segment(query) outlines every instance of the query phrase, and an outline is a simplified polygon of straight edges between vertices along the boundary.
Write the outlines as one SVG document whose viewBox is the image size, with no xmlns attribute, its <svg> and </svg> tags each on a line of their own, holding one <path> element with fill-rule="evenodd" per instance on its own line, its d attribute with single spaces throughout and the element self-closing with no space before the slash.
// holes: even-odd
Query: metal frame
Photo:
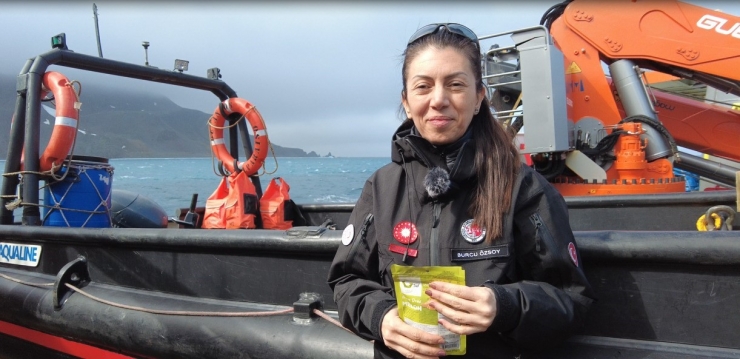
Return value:
<svg viewBox="0 0 740 359">
<path fill-rule="evenodd" d="M 236 92 L 223 81 L 201 77 L 140 65 L 77 53 L 69 50 L 54 49 L 28 60 L 21 69 L 17 82 L 18 95 L 15 108 L 15 118 L 11 126 L 9 143 L 5 168 L 5 174 L 20 171 L 20 157 L 23 150 L 25 154 L 24 170 L 30 172 L 23 175 L 22 194 L 23 201 L 27 203 L 39 203 L 39 185 L 40 177 L 37 173 L 39 169 L 40 99 L 34 95 L 40 93 L 42 78 L 49 66 L 54 65 L 79 69 L 94 72 L 209 91 L 223 101 L 229 98 L 237 97 Z M 16 187 L 20 181 L 16 176 L 6 176 L 0 189 L 0 224 L 13 224 L 13 211 L 4 207 L 16 192 Z M 234 126 L 229 131 L 230 151 L 234 158 L 238 158 L 238 130 L 243 131 L 242 140 L 245 153 L 247 157 L 252 153 L 251 143 L 247 141 L 246 126 Z M 41 225 L 39 207 L 26 205 L 23 209 L 22 220 L 23 225 Z M 257 178 L 251 177 L 257 190 L 261 194 L 261 187 Z"/>
<path fill-rule="evenodd" d="M 515 45 L 491 49 L 484 53 L 483 64 L 483 75 L 489 95 L 498 87 L 508 86 L 521 87 L 522 99 L 526 96 L 527 108 L 527 117 L 537 121 L 537 126 L 530 126 L 525 133 L 526 147 L 522 153 L 562 152 L 571 150 L 571 145 L 567 109 L 565 77 L 562 70 L 564 66 L 564 56 L 553 43 L 548 31 L 544 26 L 536 26 L 483 36 L 478 40 L 494 39 L 510 34 Z M 490 73 L 488 58 L 505 58 L 511 50 L 518 60 L 519 70 L 504 61 L 500 73 Z M 494 112 L 500 120 L 524 116 L 524 110 L 513 109 Z M 490 83 L 499 78 L 503 78 L 500 83 Z"/>
</svg>

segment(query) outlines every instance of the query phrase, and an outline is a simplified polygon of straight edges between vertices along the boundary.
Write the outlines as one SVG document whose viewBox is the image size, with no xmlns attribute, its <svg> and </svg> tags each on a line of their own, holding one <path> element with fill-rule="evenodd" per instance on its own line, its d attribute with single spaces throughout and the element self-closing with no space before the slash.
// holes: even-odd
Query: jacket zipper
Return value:
<svg viewBox="0 0 740 359">
<path fill-rule="evenodd" d="M 535 233 L 535 249 L 538 253 L 541 249 L 541 242 L 540 229 L 543 225 L 542 221 L 538 213 L 534 212 L 529 218 L 535 227 L 536 232 Z"/>
<path fill-rule="evenodd" d="M 439 266 L 439 252 L 438 227 L 440 219 L 440 206 L 439 202 L 435 200 L 433 203 L 433 217 L 431 233 L 430 238 L 430 266 Z"/>
<path fill-rule="evenodd" d="M 347 258 L 344 263 L 344 271 L 347 272 L 350 270 L 347 268 L 347 264 L 353 259 L 355 254 L 357 251 L 359 245 L 358 243 L 366 240 L 367 231 L 369 226 L 373 221 L 374 217 L 372 213 L 368 213 L 363 222 L 363 224 L 359 232 L 359 238 L 352 243 L 352 247 L 349 252 Z"/>
</svg>

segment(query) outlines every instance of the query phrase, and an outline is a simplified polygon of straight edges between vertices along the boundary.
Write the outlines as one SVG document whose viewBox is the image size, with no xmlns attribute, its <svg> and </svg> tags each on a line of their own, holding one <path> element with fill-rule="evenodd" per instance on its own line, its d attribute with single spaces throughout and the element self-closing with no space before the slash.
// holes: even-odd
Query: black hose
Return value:
<svg viewBox="0 0 740 359">
<path fill-rule="evenodd" d="M 523 125 L 523 116 L 516 116 L 510 125 L 512 132 L 516 135 L 521 129 Z"/>
<path fill-rule="evenodd" d="M 620 123 L 637 122 L 649 125 L 649 126 L 657 131 L 668 141 L 672 151 L 672 155 L 675 155 L 679 153 L 675 139 L 673 137 L 663 124 L 651 118 L 644 115 L 634 115 L 626 118 L 620 121 Z"/>
<path fill-rule="evenodd" d="M 549 31 L 552 24 L 555 20 L 563 14 L 566 7 L 573 0 L 566 0 L 558 4 L 551 6 L 543 15 L 540 21 L 540 25 L 544 25 Z"/>
<path fill-rule="evenodd" d="M 535 161 L 534 168 L 535 170 L 546 179 L 549 181 L 562 174 L 565 169 L 565 160 L 561 159 L 559 155 L 555 154 L 548 159 L 544 167 L 537 167 L 536 163 Z"/>
<path fill-rule="evenodd" d="M 620 135 L 624 134 L 624 131 L 615 131 L 601 139 L 597 145 L 593 148 L 581 148 L 580 151 L 585 154 L 589 157 L 593 159 L 598 156 L 603 156 L 607 154 L 612 150 L 618 141 Z"/>
<path fill-rule="evenodd" d="M 549 173 L 551 171 L 553 164 L 553 160 L 551 159 L 547 159 L 544 167 L 542 167 L 538 166 L 539 161 L 533 161 L 533 166 L 536 171 L 544 176 L 545 173 Z"/>
</svg>

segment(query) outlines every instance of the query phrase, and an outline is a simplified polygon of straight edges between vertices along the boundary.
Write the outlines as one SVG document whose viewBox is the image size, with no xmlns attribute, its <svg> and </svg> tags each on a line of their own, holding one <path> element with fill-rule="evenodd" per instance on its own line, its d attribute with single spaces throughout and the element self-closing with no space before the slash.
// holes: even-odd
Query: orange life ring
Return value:
<svg viewBox="0 0 740 359">
<path fill-rule="evenodd" d="M 264 121 L 254 105 L 244 99 L 238 98 L 230 98 L 222 102 L 223 106 L 217 107 L 209 121 L 209 132 L 212 151 L 215 155 L 223 164 L 230 173 L 234 173 L 238 170 L 244 171 L 248 176 L 256 173 L 263 164 L 268 152 L 269 142 Z M 224 142 L 223 133 L 225 117 L 233 113 L 238 113 L 243 115 L 249 122 L 252 128 L 254 136 L 254 149 L 249 159 L 244 162 L 239 162 L 234 159 L 226 148 Z"/>
<path fill-rule="evenodd" d="M 57 72 L 49 71 L 44 74 L 42 81 L 42 85 L 40 97 L 44 98 L 49 91 L 53 94 L 56 105 L 54 127 L 48 144 L 40 158 L 39 167 L 39 171 L 49 171 L 56 167 L 57 171 L 58 170 L 70 151 L 76 135 L 79 116 L 79 110 L 74 107 L 77 100 L 77 96 L 68 78 L 62 74 Z M 23 162 L 21 166 L 23 169 Z"/>
</svg>

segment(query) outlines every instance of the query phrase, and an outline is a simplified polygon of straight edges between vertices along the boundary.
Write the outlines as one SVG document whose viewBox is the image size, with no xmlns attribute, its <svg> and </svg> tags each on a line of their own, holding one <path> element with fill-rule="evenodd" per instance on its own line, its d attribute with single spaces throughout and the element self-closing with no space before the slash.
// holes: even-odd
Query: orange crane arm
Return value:
<svg viewBox="0 0 740 359">
<path fill-rule="evenodd" d="M 630 59 L 642 68 L 655 70 L 682 78 L 697 80 L 720 90 L 740 95 L 740 24 L 740 17 L 690 4 L 671 0 L 614 0 L 607 2 L 588 0 L 574 0 L 568 4 L 561 16 L 553 22 L 550 30 L 554 42 L 564 53 L 569 116 L 574 122 L 586 117 L 598 118 L 605 125 L 614 125 L 624 118 L 619 101 L 603 69 L 602 61 L 608 64 L 619 59 Z M 740 147 L 735 139 L 740 135 L 740 112 L 726 108 L 653 90 L 658 102 L 656 108 L 659 118 L 681 146 L 740 161 Z"/>
</svg>

